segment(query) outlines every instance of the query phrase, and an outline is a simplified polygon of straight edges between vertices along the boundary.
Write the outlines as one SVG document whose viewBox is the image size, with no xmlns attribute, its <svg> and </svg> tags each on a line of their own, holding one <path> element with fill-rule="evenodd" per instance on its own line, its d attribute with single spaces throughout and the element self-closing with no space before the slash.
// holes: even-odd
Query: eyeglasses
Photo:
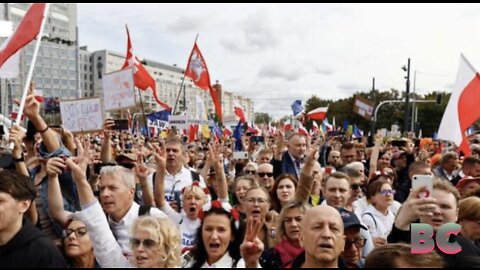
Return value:
<svg viewBox="0 0 480 270">
<path fill-rule="evenodd" d="M 362 239 L 364 238 L 360 239 L 350 240 L 345 240 L 345 246 L 348 247 L 351 245 L 353 245 L 358 249 L 360 249 L 364 247 L 366 242 L 366 239 Z"/>
<path fill-rule="evenodd" d="M 130 242 L 133 248 L 136 248 L 140 246 L 141 243 L 145 249 L 146 248 L 149 249 L 154 247 L 157 246 L 157 242 L 151 239 L 144 239 L 142 240 L 134 238 L 130 238 Z"/>
<path fill-rule="evenodd" d="M 246 169 L 245 174 L 253 175 L 257 172 L 255 171 L 247 170 Z"/>
<path fill-rule="evenodd" d="M 118 165 L 123 167 L 127 169 L 131 169 L 135 167 L 135 164 L 133 163 L 122 163 L 118 164 Z"/>
<path fill-rule="evenodd" d="M 365 185 L 359 184 L 351 184 L 351 189 L 354 190 L 359 190 L 357 189 L 363 190 L 365 187 Z"/>
<path fill-rule="evenodd" d="M 73 233 L 75 233 L 76 237 L 83 237 L 88 231 L 86 227 L 78 227 L 80 228 L 72 229 L 66 229 L 62 231 L 63 238 L 67 238 L 69 236 Z"/>
<path fill-rule="evenodd" d="M 269 173 L 259 172 L 257 174 L 258 176 L 263 178 L 263 177 L 267 176 L 268 177 L 273 177 L 273 173 Z"/>
<path fill-rule="evenodd" d="M 269 201 L 267 199 L 263 198 L 247 198 L 246 201 L 247 203 L 252 204 L 258 203 L 259 204 L 265 204 Z"/>
<path fill-rule="evenodd" d="M 388 196 L 393 195 L 395 194 L 395 190 L 383 190 L 379 191 L 380 194 L 384 196 Z"/>
</svg>

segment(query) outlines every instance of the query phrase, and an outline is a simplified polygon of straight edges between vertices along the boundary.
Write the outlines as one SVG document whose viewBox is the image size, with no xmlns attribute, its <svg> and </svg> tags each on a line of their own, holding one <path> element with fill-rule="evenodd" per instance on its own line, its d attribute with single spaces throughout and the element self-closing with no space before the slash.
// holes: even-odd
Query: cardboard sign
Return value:
<svg viewBox="0 0 480 270">
<path fill-rule="evenodd" d="M 84 99 L 65 101 L 60 101 L 60 110 L 62 122 L 64 127 L 74 133 L 82 132 L 86 132 L 101 131 L 103 128 L 103 122 L 104 122 L 102 109 L 101 102 L 99 98 L 94 98 L 92 99 Z"/>
<path fill-rule="evenodd" d="M 370 101 L 359 96 L 356 96 L 354 100 L 353 107 L 353 111 L 368 120 L 370 120 L 372 117 L 373 112 L 374 108 L 374 103 Z"/>
<path fill-rule="evenodd" d="M 103 78 L 103 87 L 104 99 L 103 99 L 106 111 L 125 109 L 135 107 L 136 103 L 134 88 L 133 71 L 132 69 L 126 69 L 106 74 Z"/>
</svg>

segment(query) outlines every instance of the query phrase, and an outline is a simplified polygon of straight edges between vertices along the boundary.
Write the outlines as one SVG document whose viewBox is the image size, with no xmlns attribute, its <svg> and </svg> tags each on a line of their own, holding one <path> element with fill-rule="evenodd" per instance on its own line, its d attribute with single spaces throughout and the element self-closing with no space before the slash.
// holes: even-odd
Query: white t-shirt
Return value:
<svg viewBox="0 0 480 270">
<path fill-rule="evenodd" d="M 180 230 L 182 237 L 182 248 L 191 248 L 195 246 L 197 241 L 196 237 L 197 231 L 201 224 L 200 219 L 191 220 L 187 217 L 185 213 L 182 208 L 181 213 L 176 212 L 170 205 L 169 203 L 165 203 L 161 210 L 169 217 L 175 222 L 180 225 Z"/>
<path fill-rule="evenodd" d="M 369 205 L 365 211 L 362 215 L 362 223 L 367 226 L 372 237 L 381 237 L 386 239 L 390 233 L 395 219 L 395 215 L 389 210 L 387 214 L 385 215 L 377 210 L 373 205 Z"/>
</svg>

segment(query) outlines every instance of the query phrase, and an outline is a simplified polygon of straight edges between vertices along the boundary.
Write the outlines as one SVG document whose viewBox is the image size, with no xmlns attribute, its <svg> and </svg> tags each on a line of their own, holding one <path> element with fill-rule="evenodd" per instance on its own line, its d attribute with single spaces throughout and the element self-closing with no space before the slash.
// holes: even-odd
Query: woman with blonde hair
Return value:
<svg viewBox="0 0 480 270">
<path fill-rule="evenodd" d="M 300 245 L 299 238 L 301 229 L 300 224 L 306 212 L 311 207 L 304 202 L 292 201 L 284 205 L 284 206 L 279 216 L 276 232 L 276 245 L 272 248 L 263 252 L 260 262 L 263 268 L 284 268 L 289 267 L 295 258 L 305 250 Z"/>
</svg>

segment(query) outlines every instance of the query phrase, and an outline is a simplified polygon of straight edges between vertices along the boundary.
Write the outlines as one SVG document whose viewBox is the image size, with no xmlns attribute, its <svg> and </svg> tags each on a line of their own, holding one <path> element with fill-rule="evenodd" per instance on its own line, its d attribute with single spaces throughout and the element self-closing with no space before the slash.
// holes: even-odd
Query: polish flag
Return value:
<svg viewBox="0 0 480 270">
<path fill-rule="evenodd" d="M 301 136 L 302 135 L 309 137 L 309 134 L 305 127 L 300 123 L 299 122 L 298 132 Z"/>
<path fill-rule="evenodd" d="M 38 102 L 43 103 L 44 101 L 43 91 L 39 89 L 34 89 L 33 91 L 34 97 Z"/>
<path fill-rule="evenodd" d="M 235 115 L 239 117 L 241 119 L 239 119 L 242 124 L 246 122 L 246 118 L 245 115 L 243 108 L 238 102 L 235 101 L 233 102 L 234 110 Z"/>
<path fill-rule="evenodd" d="M 478 99 L 480 96 L 480 76 L 462 53 L 460 60 L 456 81 L 448 104 L 444 113 L 439 129 L 437 139 L 442 139 L 454 142 L 468 157 L 471 153 L 466 134 L 467 129 L 480 118 L 480 108 L 478 105 Z"/>
<path fill-rule="evenodd" d="M 19 50 L 25 46 L 37 36 L 40 31 L 42 21 L 44 16 L 44 12 L 46 7 L 46 3 L 33 3 L 27 12 L 18 25 L 15 31 L 12 36 L 8 39 L 7 43 L 0 52 L 0 67 L 13 55 Z"/>
<path fill-rule="evenodd" d="M 128 27 L 126 26 L 128 40 L 127 41 L 127 53 L 126 58 L 124 64 L 121 69 L 133 68 L 134 74 L 134 84 L 138 89 L 143 90 L 151 89 L 155 100 L 159 105 L 165 109 L 170 109 L 170 107 L 165 103 L 159 100 L 158 96 L 157 96 L 155 79 L 150 75 L 146 69 L 139 60 L 134 53 L 133 50 L 129 33 Z"/>
<path fill-rule="evenodd" d="M 226 126 L 223 130 L 223 133 L 224 137 L 231 137 L 233 134 L 233 130 L 232 132 L 231 128 Z"/>
<path fill-rule="evenodd" d="M 328 108 L 328 106 L 326 107 L 320 107 L 313 110 L 307 113 L 307 117 L 308 117 L 313 120 L 323 120 L 325 119 Z"/>
<path fill-rule="evenodd" d="M 284 127 L 284 132 L 287 132 L 293 130 L 293 127 L 291 123 L 285 123 L 283 129 Z"/>
</svg>

